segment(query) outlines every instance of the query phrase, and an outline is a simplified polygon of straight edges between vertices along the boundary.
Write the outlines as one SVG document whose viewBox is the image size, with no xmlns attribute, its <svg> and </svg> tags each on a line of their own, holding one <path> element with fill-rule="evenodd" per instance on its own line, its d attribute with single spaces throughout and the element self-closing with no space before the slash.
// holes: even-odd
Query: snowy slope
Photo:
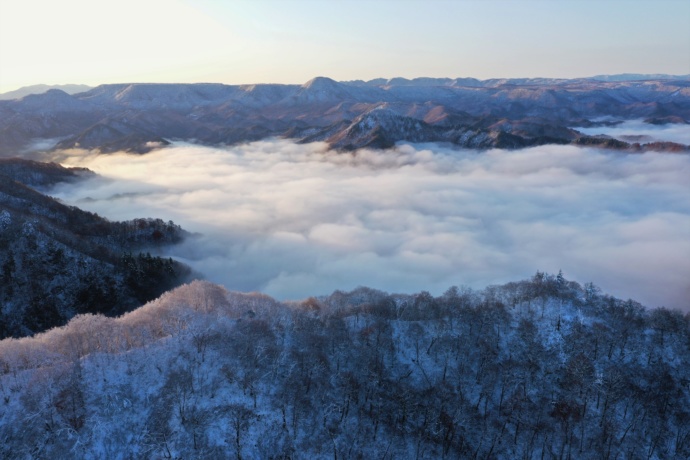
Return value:
<svg viewBox="0 0 690 460">
<path fill-rule="evenodd" d="M 648 459 L 687 458 L 690 452 L 688 369 L 690 324 L 680 313 L 664 310 L 647 311 L 634 301 L 621 301 L 563 278 L 539 273 L 533 279 L 475 291 L 453 287 L 437 299 L 424 292 L 414 295 L 393 295 L 365 288 L 285 305 L 263 295 L 234 293 L 204 282 L 195 282 L 171 292 L 137 310 L 115 319 L 89 315 L 78 316 L 67 326 L 32 338 L 0 341 L 0 453 L 13 458 L 376 458 L 605 458 L 636 458 L 639 451 Z"/>
</svg>

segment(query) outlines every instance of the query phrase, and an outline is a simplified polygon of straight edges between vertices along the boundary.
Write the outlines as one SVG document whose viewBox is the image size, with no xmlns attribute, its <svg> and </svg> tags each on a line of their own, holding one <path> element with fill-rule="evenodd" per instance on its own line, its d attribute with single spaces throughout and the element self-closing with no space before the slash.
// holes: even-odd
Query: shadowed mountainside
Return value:
<svg viewBox="0 0 690 460">
<path fill-rule="evenodd" d="M 95 214 L 63 204 L 31 187 L 46 187 L 60 182 L 77 180 L 94 173 L 83 169 L 69 169 L 56 165 L 17 159 L 0 160 L 0 302 L 0 337 L 30 335 L 63 324 L 76 314 L 89 312 L 94 313 L 119 314 L 132 309 L 182 283 L 189 275 L 189 268 L 172 260 L 152 256 L 148 251 L 181 241 L 187 235 L 178 225 L 158 219 L 137 219 L 125 222 L 111 222 Z"/>
</svg>

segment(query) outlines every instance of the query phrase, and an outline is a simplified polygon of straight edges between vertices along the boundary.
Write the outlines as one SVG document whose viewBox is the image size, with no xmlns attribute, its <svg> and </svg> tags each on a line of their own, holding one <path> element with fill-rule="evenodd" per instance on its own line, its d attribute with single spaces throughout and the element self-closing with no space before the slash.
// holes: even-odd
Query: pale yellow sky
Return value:
<svg viewBox="0 0 690 460">
<path fill-rule="evenodd" d="M 690 2 L 682 0 L 427 0 L 251 0 L 0 0 L 0 93 L 33 84 L 144 82 L 302 83 L 319 74 L 340 80 L 401 76 L 470 77 L 480 78 L 533 76 L 556 77 L 577 77 L 608 73 L 690 73 Z"/>
<path fill-rule="evenodd" d="M 0 80 L 0 91 L 32 83 L 87 83 L 118 81 L 203 79 L 204 67 L 214 67 L 223 56 L 233 52 L 237 42 L 231 32 L 205 14 L 186 4 L 175 0 L 120 0 L 116 2 L 85 0 L 39 1 L 35 0 L 8 1 L 2 0 L 0 38 L 1 61 Z M 208 79 L 218 78 L 211 71 Z"/>
</svg>

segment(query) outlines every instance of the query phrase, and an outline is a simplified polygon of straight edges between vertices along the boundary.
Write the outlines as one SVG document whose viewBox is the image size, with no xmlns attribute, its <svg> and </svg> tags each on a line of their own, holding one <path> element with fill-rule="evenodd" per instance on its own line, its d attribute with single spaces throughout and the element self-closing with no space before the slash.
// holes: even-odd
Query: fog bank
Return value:
<svg viewBox="0 0 690 460">
<path fill-rule="evenodd" d="M 538 270 L 556 273 L 561 268 L 568 279 L 594 282 L 605 291 L 624 298 L 633 298 L 651 307 L 662 306 L 689 309 L 690 288 L 690 156 L 659 153 L 629 154 L 568 146 L 545 146 L 517 151 L 457 151 L 434 145 L 403 145 L 391 151 L 361 151 L 355 154 L 329 152 L 324 144 L 299 145 L 282 139 L 225 148 L 180 144 L 142 156 L 120 154 L 95 156 L 77 152 L 63 159 L 63 164 L 88 167 L 104 176 L 78 185 L 62 186 L 51 193 L 67 202 L 117 220 L 138 217 L 170 218 L 188 230 L 204 234 L 173 249 L 172 255 L 204 274 L 210 280 L 234 290 L 259 290 L 281 299 L 301 298 L 364 285 L 392 292 L 417 292 L 424 289 L 438 295 L 453 284 L 476 287 L 528 278 Z"/>
</svg>

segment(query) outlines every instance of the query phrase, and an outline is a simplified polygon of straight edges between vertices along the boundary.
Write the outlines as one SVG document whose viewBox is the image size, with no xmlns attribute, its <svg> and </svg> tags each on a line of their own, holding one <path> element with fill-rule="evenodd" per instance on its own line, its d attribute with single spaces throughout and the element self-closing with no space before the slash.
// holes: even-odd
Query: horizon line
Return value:
<svg viewBox="0 0 690 460">
<path fill-rule="evenodd" d="M 641 77 L 629 81 L 664 79 L 677 80 L 690 79 L 690 74 L 644 73 L 625 72 L 627 73 L 600 74 L 583 77 L 504 77 L 479 78 L 469 76 L 459 77 L 438 77 L 420 76 L 411 78 L 398 76 L 388 78 L 384 77 L 378 77 L 370 79 L 337 80 L 328 76 L 318 75 L 302 83 L 262 82 L 240 83 L 227 83 L 215 81 L 175 82 L 149 81 L 128 81 L 101 83 L 94 85 L 82 83 L 38 83 L 21 86 L 13 90 L 3 91 L 0 95 L 38 86 L 86 86 L 93 88 L 110 85 L 147 85 L 205 85 L 241 86 L 260 85 L 283 85 L 287 86 L 304 85 L 316 79 L 322 78 L 341 83 L 353 83 L 357 82 L 368 83 L 378 80 L 390 81 L 395 80 L 413 81 L 418 80 L 474 80 L 481 82 L 508 80 L 555 80 L 564 81 L 593 80 L 614 77 Z"/>
</svg>

